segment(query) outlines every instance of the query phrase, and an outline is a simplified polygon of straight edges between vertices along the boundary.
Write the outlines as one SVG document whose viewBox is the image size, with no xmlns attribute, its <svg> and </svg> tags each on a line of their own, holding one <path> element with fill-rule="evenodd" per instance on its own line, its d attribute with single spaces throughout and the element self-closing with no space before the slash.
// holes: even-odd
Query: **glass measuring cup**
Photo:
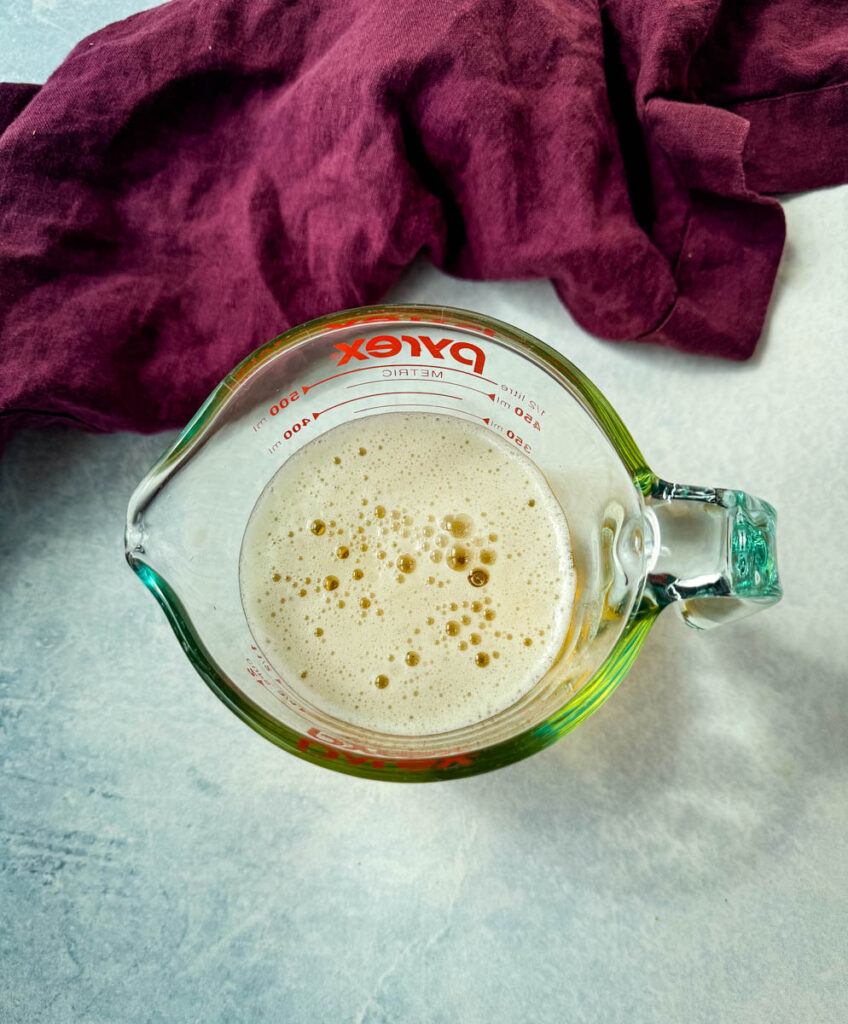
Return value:
<svg viewBox="0 0 848 1024">
<path fill-rule="evenodd" d="M 460 777 L 498 768 L 543 748 L 581 722 L 607 699 L 633 662 L 659 612 L 675 606 L 689 625 L 705 629 L 775 603 L 782 596 L 776 562 L 774 509 L 741 491 L 670 484 L 655 476 L 607 400 L 579 370 L 544 343 L 508 325 L 476 313 L 446 307 L 385 305 L 359 308 L 317 319 L 284 334 L 252 353 L 220 383 L 176 441 L 139 484 L 129 503 L 126 527 L 126 559 L 163 608 L 186 654 L 213 691 L 243 720 L 280 747 L 317 764 L 354 775 L 396 781 L 426 781 Z M 414 409 L 473 420 L 516 446 L 542 470 L 568 518 L 578 591 L 561 655 L 540 682 L 512 706 L 487 720 L 449 732 L 420 736 L 396 736 L 355 727 L 311 704 L 290 680 L 280 676 L 254 641 L 241 605 L 238 571 L 241 540 L 256 500 L 280 465 L 302 446 L 334 426 L 369 415 Z"/>
</svg>

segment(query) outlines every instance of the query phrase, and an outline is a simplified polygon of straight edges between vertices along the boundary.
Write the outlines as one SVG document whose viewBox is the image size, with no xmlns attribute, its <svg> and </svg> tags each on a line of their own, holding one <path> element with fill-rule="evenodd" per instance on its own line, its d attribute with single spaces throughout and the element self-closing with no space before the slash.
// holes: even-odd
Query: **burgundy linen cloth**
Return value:
<svg viewBox="0 0 848 1024">
<path fill-rule="evenodd" d="M 5 431 L 28 420 L 62 419 L 94 429 L 154 429 L 183 424 L 218 380 L 250 350 L 292 325 L 331 311 L 377 301 L 421 251 L 446 272 L 470 278 L 549 278 L 578 323 L 603 338 L 646 341 L 736 359 L 749 357 L 760 333 L 784 238 L 782 210 L 768 194 L 848 181 L 848 14 L 843 0 L 607 0 L 175 0 L 102 30 L 79 44 L 44 86 L 0 87 L 0 424 Z"/>
</svg>

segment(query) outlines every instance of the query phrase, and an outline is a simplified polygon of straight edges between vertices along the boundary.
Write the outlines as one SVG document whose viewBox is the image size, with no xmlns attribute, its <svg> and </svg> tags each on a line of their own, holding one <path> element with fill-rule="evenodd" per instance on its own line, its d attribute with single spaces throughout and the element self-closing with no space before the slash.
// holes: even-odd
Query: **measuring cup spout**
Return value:
<svg viewBox="0 0 848 1024">
<path fill-rule="evenodd" d="M 125 555 L 128 561 L 132 566 L 134 557 L 145 554 L 146 536 L 146 532 L 143 519 L 140 517 L 132 517 L 128 516 L 125 531 Z"/>
</svg>

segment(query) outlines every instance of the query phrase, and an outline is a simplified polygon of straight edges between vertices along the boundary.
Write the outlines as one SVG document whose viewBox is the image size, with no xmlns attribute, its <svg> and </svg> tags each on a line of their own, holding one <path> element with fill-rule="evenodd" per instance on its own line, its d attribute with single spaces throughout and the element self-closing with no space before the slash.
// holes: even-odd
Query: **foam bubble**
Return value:
<svg viewBox="0 0 848 1024">
<path fill-rule="evenodd" d="M 262 492 L 246 529 L 239 568 L 243 607 L 255 639 L 279 674 L 317 706 L 355 725 L 399 735 L 438 733 L 472 724 L 513 704 L 546 673 L 563 644 L 575 590 L 568 530 L 563 513 L 543 476 L 526 457 L 490 431 L 461 419 L 424 413 L 374 415 L 332 429 L 294 453 Z M 299 599 L 286 602 L 280 591 L 284 586 Z M 490 629 L 496 607 L 501 630 Z M 458 608 L 476 612 L 473 621 Z M 373 518 L 363 518 L 363 509 L 373 510 Z"/>
</svg>

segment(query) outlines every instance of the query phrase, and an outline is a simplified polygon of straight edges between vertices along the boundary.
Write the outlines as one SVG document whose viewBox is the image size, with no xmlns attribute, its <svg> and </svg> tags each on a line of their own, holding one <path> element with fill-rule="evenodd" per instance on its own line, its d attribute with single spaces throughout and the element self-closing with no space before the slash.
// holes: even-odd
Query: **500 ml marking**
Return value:
<svg viewBox="0 0 848 1024">
<path fill-rule="evenodd" d="M 272 416 L 276 416 L 279 412 L 283 410 L 291 403 L 297 400 L 300 396 L 300 392 L 296 389 L 287 396 L 281 397 L 278 402 L 269 408 L 269 414 Z"/>
<path fill-rule="evenodd" d="M 296 421 L 288 428 L 283 432 L 282 439 L 274 442 L 274 444 L 267 449 L 269 454 L 273 454 L 281 445 L 284 440 L 290 440 L 296 434 L 311 424 L 314 421 L 308 417 L 303 417 L 300 421 Z"/>
<path fill-rule="evenodd" d="M 296 389 L 286 396 L 282 396 L 277 403 L 270 406 L 267 413 L 272 417 L 276 416 L 290 404 L 298 399 L 301 395 L 300 391 Z M 253 424 L 253 431 L 257 432 L 263 425 L 267 423 L 267 417 L 263 416 Z"/>
</svg>

